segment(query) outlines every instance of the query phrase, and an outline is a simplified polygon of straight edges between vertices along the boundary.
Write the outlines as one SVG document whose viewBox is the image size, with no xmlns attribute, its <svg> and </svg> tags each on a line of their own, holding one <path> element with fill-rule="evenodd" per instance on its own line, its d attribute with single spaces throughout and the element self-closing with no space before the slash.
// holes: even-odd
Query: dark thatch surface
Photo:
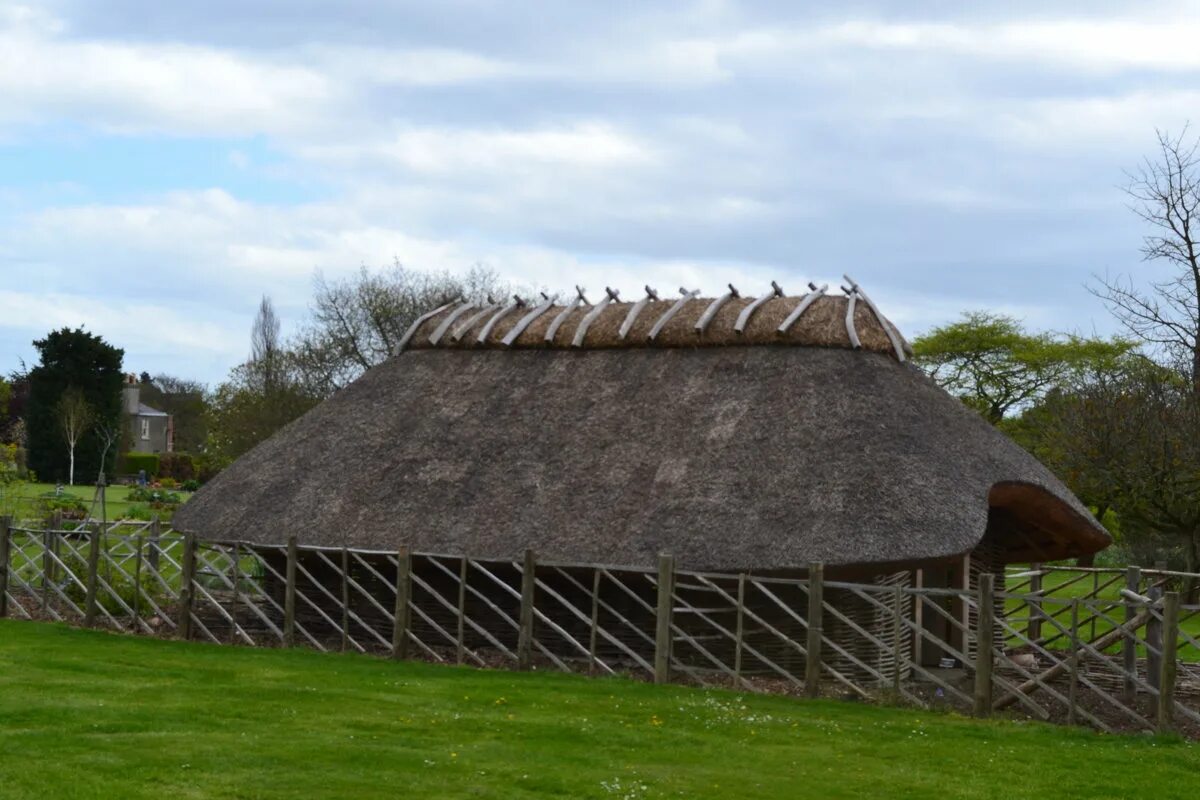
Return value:
<svg viewBox="0 0 1200 800">
<path fill-rule="evenodd" d="M 176 515 L 176 525 L 209 538 L 280 542 L 293 532 L 305 543 L 391 549 L 405 543 L 419 551 L 508 559 L 533 546 L 544 559 L 650 566 L 661 551 L 673 552 L 682 568 L 769 571 L 799 568 L 814 560 L 834 564 L 899 564 L 948 558 L 974 549 L 991 525 L 1019 547 L 1027 542 L 1046 558 L 1100 550 L 1110 539 L 1083 507 L 1044 467 L 913 368 L 884 355 L 835 348 L 762 346 L 577 351 L 424 349 L 406 352 L 378 367 L 249 453 L 200 490 Z"/>
<path fill-rule="evenodd" d="M 722 305 L 703 333 L 695 331 L 696 324 L 713 300 L 709 298 L 690 299 L 665 325 L 652 344 L 658 347 L 687 347 L 758 344 L 785 344 L 851 348 L 851 343 L 845 321 L 848 299 L 840 296 L 819 297 L 783 335 L 776 330 L 804 298 L 800 297 L 772 297 L 755 310 L 742 334 L 733 329 L 740 312 L 752 302 L 753 298 L 732 298 Z M 634 303 L 610 303 L 590 325 L 582 347 L 592 349 L 647 346 L 652 327 L 678 298 L 668 298 L 645 305 L 624 339 L 619 337 L 619 330 Z M 498 320 L 483 344 L 477 338 L 495 311 L 481 316 L 455 342 L 450 335 L 479 314 L 475 308 L 458 317 L 436 346 L 463 348 L 504 348 L 502 340 L 531 308 L 517 308 Z M 577 327 L 592 308 L 575 308 L 559 327 L 552 343 L 545 342 L 545 334 L 564 306 L 553 306 L 533 321 L 512 344 L 514 348 L 571 348 Z M 864 350 L 893 354 L 894 349 L 885 331 L 866 303 L 856 302 L 854 324 Z M 430 339 L 442 321 L 456 310 L 451 307 L 421 324 L 409 343 L 410 349 L 431 348 Z"/>
</svg>

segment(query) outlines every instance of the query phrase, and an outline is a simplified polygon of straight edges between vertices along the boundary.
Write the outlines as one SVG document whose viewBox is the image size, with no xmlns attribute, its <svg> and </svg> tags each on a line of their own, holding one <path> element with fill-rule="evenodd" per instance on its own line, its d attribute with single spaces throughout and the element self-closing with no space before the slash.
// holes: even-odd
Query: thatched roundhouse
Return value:
<svg viewBox="0 0 1200 800">
<path fill-rule="evenodd" d="M 177 525 L 212 540 L 281 539 L 283 531 L 297 532 L 303 543 L 393 550 L 403 542 L 416 551 L 505 560 L 531 547 L 543 558 L 566 562 L 652 566 L 659 553 L 670 552 L 681 569 L 768 574 L 801 574 L 810 562 L 822 562 L 833 577 L 931 585 L 967 585 L 980 570 L 999 571 L 1007 562 L 1056 559 L 1093 553 L 1111 541 L 1089 512 L 1045 467 L 907 363 L 908 345 L 856 286 L 844 298 L 813 291 L 802 297 L 649 299 L 634 305 L 609 297 L 594 305 L 451 304 L 424 317 L 410 331 L 403 350 L 247 454 L 197 493 L 177 514 Z"/>
</svg>

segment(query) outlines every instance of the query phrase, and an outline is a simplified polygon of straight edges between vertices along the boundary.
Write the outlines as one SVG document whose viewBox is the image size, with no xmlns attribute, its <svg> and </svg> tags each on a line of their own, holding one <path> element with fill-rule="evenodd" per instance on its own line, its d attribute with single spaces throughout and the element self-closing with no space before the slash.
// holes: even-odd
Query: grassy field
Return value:
<svg viewBox="0 0 1200 800">
<path fill-rule="evenodd" d="M 42 624 L 0 621 L 0 792 L 4 798 L 394 798 L 649 798 L 942 797 L 949 798 L 1180 797 L 1192 794 L 1200 751 L 1183 741 L 1110 736 L 1040 725 L 977 721 L 925 712 L 649 685 L 622 680 L 484 671 L 308 652 L 235 649 L 118 636 Z"/>
<path fill-rule="evenodd" d="M 21 484 L 18 496 L 0 496 L 0 514 L 8 514 L 19 520 L 35 517 L 37 496 L 55 490 L 55 484 L 37 483 Z M 131 507 L 139 507 L 148 511 L 147 504 L 130 502 L 128 496 L 131 487 L 122 485 L 106 486 L 107 519 L 120 519 L 129 515 Z M 91 507 L 95 493 L 95 487 L 90 485 L 63 486 L 63 492 L 76 496 Z M 180 490 L 168 490 L 177 492 L 182 500 L 186 500 L 191 494 Z M 158 511 L 164 520 L 170 515 Z M 94 515 L 99 518 L 100 510 L 98 505 Z"/>
</svg>

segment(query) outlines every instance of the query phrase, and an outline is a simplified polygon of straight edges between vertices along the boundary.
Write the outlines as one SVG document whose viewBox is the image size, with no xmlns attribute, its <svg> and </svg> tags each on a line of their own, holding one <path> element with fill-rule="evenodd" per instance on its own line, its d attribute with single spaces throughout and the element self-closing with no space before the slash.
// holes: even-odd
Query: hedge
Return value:
<svg viewBox="0 0 1200 800">
<path fill-rule="evenodd" d="M 160 466 L 160 456 L 155 454 L 128 452 L 121 455 L 119 470 L 120 474 L 135 475 L 144 470 L 148 479 L 158 477 Z"/>
</svg>

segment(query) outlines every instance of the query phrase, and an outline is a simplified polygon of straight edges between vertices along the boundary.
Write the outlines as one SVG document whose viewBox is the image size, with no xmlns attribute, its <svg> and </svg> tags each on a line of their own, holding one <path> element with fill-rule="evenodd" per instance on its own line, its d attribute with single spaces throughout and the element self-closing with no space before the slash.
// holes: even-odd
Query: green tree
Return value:
<svg viewBox="0 0 1200 800">
<path fill-rule="evenodd" d="M 1107 340 L 1069 335 L 1027 332 L 1016 318 L 987 312 L 967 312 L 960 321 L 934 329 L 913 342 L 914 362 L 943 387 L 980 413 L 993 424 L 998 424 L 1012 412 L 1028 407 L 1056 388 L 1067 384 L 1080 374 L 1113 365 L 1132 350 L 1132 344 L 1119 339 Z"/>
<path fill-rule="evenodd" d="M 316 405 L 321 399 L 299 375 L 294 355 L 280 346 L 279 322 L 269 298 L 263 297 L 251 332 L 251 355 L 248 361 L 232 370 L 227 380 L 218 386 L 207 399 L 207 420 L 208 436 L 204 455 L 218 466 L 228 464 Z"/>
<path fill-rule="evenodd" d="M 66 447 L 59 412 L 60 400 L 69 387 L 75 387 L 91 410 L 93 423 L 102 424 L 113 423 L 120 419 L 123 351 L 110 345 L 100 337 L 82 330 L 63 328 L 33 343 L 40 356 L 39 364 L 29 371 L 30 392 L 26 415 L 29 466 L 42 480 L 65 480 L 70 472 L 70 456 Z M 75 474 L 85 481 L 92 481 L 99 471 L 101 446 L 92 428 L 81 434 L 76 444 Z"/>
</svg>

